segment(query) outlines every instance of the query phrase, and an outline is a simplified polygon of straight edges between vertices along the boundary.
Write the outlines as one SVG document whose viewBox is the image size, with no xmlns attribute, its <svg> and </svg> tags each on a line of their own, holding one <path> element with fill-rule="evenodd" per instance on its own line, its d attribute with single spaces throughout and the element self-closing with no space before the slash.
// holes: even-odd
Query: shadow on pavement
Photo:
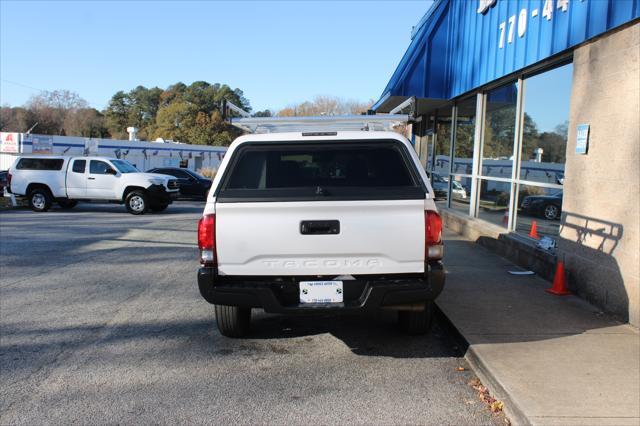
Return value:
<svg viewBox="0 0 640 426">
<path fill-rule="evenodd" d="M 451 336 L 450 332 L 437 315 L 435 316 L 433 325 L 427 334 L 420 336 L 408 336 L 397 326 L 397 314 L 388 310 L 370 314 L 330 315 L 308 315 L 288 316 L 264 314 L 253 315 L 251 336 L 247 337 L 252 340 L 273 340 L 318 335 L 328 333 L 341 340 L 354 354 L 368 356 L 381 356 L 398 358 L 459 357 L 464 354 L 464 349 L 456 338 Z"/>
<path fill-rule="evenodd" d="M 251 334 L 244 339 L 230 339 L 219 335 L 212 315 L 210 319 L 197 319 L 178 321 L 162 321 L 111 326 L 101 324 L 41 327 L 30 327 L 26 324 L 4 324 L 3 329 L 3 340 L 12 342 L 0 344 L 0 369 L 5 380 L 21 371 L 29 372 L 48 360 L 56 359 L 63 350 L 67 353 L 88 350 L 92 353 L 105 351 L 111 353 L 115 352 L 118 356 L 99 357 L 102 366 L 107 366 L 111 361 L 120 362 L 144 358 L 155 358 L 161 349 L 163 360 L 181 359 L 186 352 L 197 358 L 225 355 L 267 352 L 282 355 L 296 354 L 301 342 L 306 343 L 328 333 L 343 342 L 350 351 L 357 355 L 372 357 L 413 358 L 438 358 L 463 357 L 464 350 L 441 322 L 437 320 L 428 334 L 421 336 L 408 336 L 399 331 L 391 318 L 373 318 L 362 316 L 322 316 L 284 317 L 259 313 L 253 320 Z M 57 363 L 65 363 L 64 358 Z"/>
</svg>

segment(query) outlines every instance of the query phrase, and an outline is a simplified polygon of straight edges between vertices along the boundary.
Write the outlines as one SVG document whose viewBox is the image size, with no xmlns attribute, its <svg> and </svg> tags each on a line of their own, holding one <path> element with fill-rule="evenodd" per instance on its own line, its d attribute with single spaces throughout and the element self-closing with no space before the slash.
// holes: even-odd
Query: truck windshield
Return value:
<svg viewBox="0 0 640 426">
<path fill-rule="evenodd" d="M 117 168 L 119 172 L 124 173 L 136 173 L 140 172 L 139 170 L 132 165 L 126 161 L 122 160 L 111 160 L 111 163 Z"/>
<path fill-rule="evenodd" d="M 349 199 L 355 195 L 357 199 L 372 196 L 378 198 L 405 198 L 409 192 L 412 197 L 424 198 L 424 193 L 415 174 L 415 169 L 400 143 L 392 141 L 365 141 L 357 142 L 349 141 L 335 142 L 322 143 L 302 142 L 275 144 L 247 144 L 239 148 L 228 168 L 221 191 L 220 197 L 308 198 L 313 197 Z"/>
</svg>

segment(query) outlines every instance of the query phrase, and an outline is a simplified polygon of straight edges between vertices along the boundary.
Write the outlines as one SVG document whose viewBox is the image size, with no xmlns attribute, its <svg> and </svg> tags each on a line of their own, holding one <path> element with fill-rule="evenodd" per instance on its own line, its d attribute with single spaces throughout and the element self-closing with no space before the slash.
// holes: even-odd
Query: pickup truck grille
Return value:
<svg viewBox="0 0 640 426">
<path fill-rule="evenodd" d="M 179 188 L 179 184 L 177 180 L 173 179 L 174 180 L 169 180 L 167 186 L 169 190 L 177 189 Z"/>
</svg>

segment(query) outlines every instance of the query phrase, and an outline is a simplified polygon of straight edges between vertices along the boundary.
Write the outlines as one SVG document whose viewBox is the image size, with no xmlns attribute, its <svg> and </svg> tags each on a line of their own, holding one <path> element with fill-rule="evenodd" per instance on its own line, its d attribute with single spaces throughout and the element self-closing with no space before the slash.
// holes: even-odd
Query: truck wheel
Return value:
<svg viewBox="0 0 640 426">
<path fill-rule="evenodd" d="M 216 320 L 218 328 L 221 334 L 227 337 L 242 337 L 249 333 L 251 314 L 251 308 L 234 306 L 220 305 L 214 305 Z"/>
<path fill-rule="evenodd" d="M 426 333 L 429 329 L 431 325 L 433 314 L 433 302 L 430 301 L 426 303 L 424 311 L 399 311 L 398 314 L 399 323 L 402 329 L 409 335 L 421 335 Z"/>
<path fill-rule="evenodd" d="M 544 217 L 548 220 L 556 220 L 559 216 L 559 211 L 558 207 L 552 204 L 549 204 L 545 206 L 543 213 Z"/>
<path fill-rule="evenodd" d="M 63 209 L 71 209 L 76 206 L 78 202 L 75 200 L 62 199 L 57 201 L 59 206 Z"/>
<path fill-rule="evenodd" d="M 154 212 L 161 212 L 167 209 L 168 205 L 169 204 L 161 204 L 159 205 L 155 205 L 151 206 L 151 210 Z"/>
<path fill-rule="evenodd" d="M 125 199 L 125 204 L 128 212 L 135 215 L 140 215 L 145 213 L 148 207 L 147 195 L 143 191 L 135 190 L 128 193 Z"/>
<path fill-rule="evenodd" d="M 52 197 L 47 189 L 40 188 L 36 188 L 30 192 L 29 197 L 29 205 L 32 210 L 38 212 L 44 212 L 50 209 L 52 202 Z"/>
</svg>

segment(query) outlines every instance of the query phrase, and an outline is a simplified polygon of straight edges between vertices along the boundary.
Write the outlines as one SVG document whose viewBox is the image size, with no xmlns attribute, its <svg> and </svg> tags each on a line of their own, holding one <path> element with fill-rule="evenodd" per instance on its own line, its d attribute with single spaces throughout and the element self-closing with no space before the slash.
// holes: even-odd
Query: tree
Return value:
<svg viewBox="0 0 640 426">
<path fill-rule="evenodd" d="M 373 103 L 373 99 L 366 102 L 361 102 L 353 100 L 345 100 L 339 97 L 327 96 L 317 96 L 311 101 L 307 101 L 289 106 L 279 111 L 277 115 L 282 117 L 303 116 L 318 116 L 325 115 L 329 116 L 355 114 L 359 114 L 366 113 Z"/>
<path fill-rule="evenodd" d="M 127 134 L 126 129 L 129 124 L 129 119 L 130 101 L 128 95 L 122 91 L 119 91 L 113 95 L 105 112 L 106 122 L 106 126 L 109 132 L 114 138 L 121 139 L 125 139 Z"/>
<path fill-rule="evenodd" d="M 148 139 L 154 131 L 156 117 L 162 101 L 163 90 L 157 87 L 149 89 L 143 86 L 138 86 L 127 93 L 120 91 L 113 95 L 105 112 L 107 119 L 107 127 L 112 135 L 118 138 L 127 138 L 126 128 L 132 126 L 139 129 L 138 135 L 142 139 Z"/>
<path fill-rule="evenodd" d="M 272 117 L 273 115 L 273 114 L 269 109 L 265 109 L 267 110 L 259 111 L 255 112 L 252 116 L 253 117 Z"/>
<path fill-rule="evenodd" d="M 233 89 L 225 84 L 211 84 L 205 81 L 197 81 L 188 86 L 181 82 L 171 85 L 165 90 L 156 87 L 148 88 L 140 85 L 127 92 L 119 91 L 114 94 L 105 110 L 101 112 L 89 107 L 87 102 L 75 93 L 66 90 L 42 93 L 32 98 L 24 108 L 3 107 L 0 114 L 0 128 L 4 131 L 27 131 L 33 124 L 38 123 L 36 133 L 61 135 L 65 134 L 89 137 L 105 137 L 109 136 L 120 139 L 127 139 L 127 128 L 131 126 L 139 128 L 138 135 L 142 140 L 158 138 L 172 139 L 187 143 L 215 145 L 227 145 L 243 132 L 222 120 L 221 107 L 224 100 L 231 102 L 247 111 L 252 111 L 249 102 L 239 88 Z M 266 110 L 258 114 L 272 114 Z"/>
<path fill-rule="evenodd" d="M 94 108 L 84 108 L 76 111 L 65 118 L 64 127 L 67 134 L 71 135 L 87 137 L 97 137 L 101 138 L 109 136 L 109 134 L 105 125 L 104 115 Z"/>
<path fill-rule="evenodd" d="M 162 93 L 160 97 L 161 98 L 161 102 L 160 106 L 165 106 L 175 101 L 182 100 L 186 91 L 187 87 L 184 83 L 179 82 L 170 86 L 164 91 Z"/>
<path fill-rule="evenodd" d="M 160 137 L 166 139 L 170 139 L 180 141 L 186 141 L 188 138 L 188 131 L 193 125 L 196 112 L 192 106 L 185 101 L 176 101 L 162 107 L 157 112 L 155 132 L 152 137 L 156 138 Z"/>
<path fill-rule="evenodd" d="M 8 106 L 3 106 L 0 112 L 0 131 L 17 132 L 27 132 L 33 125 L 37 123 L 37 119 L 34 112 L 32 110 L 22 107 L 16 107 L 12 108 Z"/>
<path fill-rule="evenodd" d="M 129 105 L 128 117 L 130 125 L 136 127 L 140 130 L 138 134 L 140 138 L 147 139 L 153 131 L 158 110 L 160 105 L 161 97 L 163 90 L 157 87 L 149 89 L 143 86 L 139 86 L 128 93 Z"/>
<path fill-rule="evenodd" d="M 88 103 L 76 93 L 66 90 L 58 90 L 51 92 L 46 91 L 35 96 L 31 97 L 26 106 L 34 115 L 34 120 L 38 123 L 37 132 L 44 134 L 64 135 L 66 132 L 64 124 L 70 115 L 75 113 L 78 109 L 88 108 Z"/>
</svg>

